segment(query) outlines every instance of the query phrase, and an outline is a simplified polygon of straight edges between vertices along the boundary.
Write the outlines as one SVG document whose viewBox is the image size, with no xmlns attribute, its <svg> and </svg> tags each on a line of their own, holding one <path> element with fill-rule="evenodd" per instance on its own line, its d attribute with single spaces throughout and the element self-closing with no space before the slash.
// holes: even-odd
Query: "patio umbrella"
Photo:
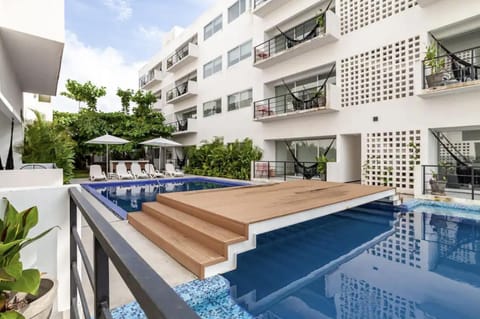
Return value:
<svg viewBox="0 0 480 319">
<path fill-rule="evenodd" d="M 159 155 L 159 167 L 161 163 L 161 151 L 162 147 L 173 147 L 182 146 L 182 144 L 176 142 L 165 138 L 159 137 L 161 138 L 157 138 L 153 139 L 140 143 L 140 144 L 150 146 L 155 146 L 160 148 Z"/>
<path fill-rule="evenodd" d="M 106 145 L 106 164 L 107 176 L 109 172 L 109 163 L 108 159 L 109 155 L 109 145 L 120 145 L 129 143 L 129 141 L 118 137 L 107 134 L 105 135 L 104 135 L 88 141 L 85 143 L 92 144 L 99 144 Z"/>
<path fill-rule="evenodd" d="M 13 141 L 14 125 L 14 121 L 12 118 L 11 127 L 11 134 L 9 150 L 6 162 L 5 170 L 12 170 L 14 169 L 13 150 Z"/>
</svg>

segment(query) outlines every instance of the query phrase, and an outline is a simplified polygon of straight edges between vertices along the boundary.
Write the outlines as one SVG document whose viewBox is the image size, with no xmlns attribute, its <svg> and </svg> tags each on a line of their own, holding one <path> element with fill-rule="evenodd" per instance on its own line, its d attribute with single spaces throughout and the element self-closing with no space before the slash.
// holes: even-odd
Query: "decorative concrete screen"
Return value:
<svg viewBox="0 0 480 319">
<path fill-rule="evenodd" d="M 476 154 L 472 154 L 471 143 L 472 142 L 460 142 L 456 143 L 453 143 L 453 146 L 462 154 L 468 158 L 474 158 Z M 452 156 L 448 153 L 444 147 L 440 146 L 439 147 L 439 157 L 440 163 L 452 164 L 456 164 L 456 163 Z"/>
<path fill-rule="evenodd" d="M 414 95 L 414 64 L 416 60 L 420 59 L 420 36 L 414 37 L 391 44 L 359 54 L 341 60 L 341 106 L 346 107 L 391 100 L 403 98 Z"/>
<path fill-rule="evenodd" d="M 340 0 L 340 11 L 341 33 L 343 35 L 354 31 L 404 11 L 417 5 L 417 0 L 381 0 L 383 1 L 375 0 Z"/>
<path fill-rule="evenodd" d="M 420 165 L 420 130 L 410 130 L 406 131 L 383 132 L 371 133 L 367 133 L 366 140 L 366 162 L 363 163 L 363 182 L 368 185 L 371 185 L 396 187 L 401 192 L 412 193 L 414 188 L 414 171 L 415 165 Z"/>
<path fill-rule="evenodd" d="M 409 213 L 399 217 L 398 222 L 395 226 L 396 233 L 387 239 L 367 250 L 367 253 L 394 262 L 420 269 L 427 262 L 422 260 L 422 251 L 420 243 L 420 239 L 415 238 L 415 232 L 414 225 L 415 213 Z M 401 251 L 397 248 L 400 247 Z"/>
</svg>

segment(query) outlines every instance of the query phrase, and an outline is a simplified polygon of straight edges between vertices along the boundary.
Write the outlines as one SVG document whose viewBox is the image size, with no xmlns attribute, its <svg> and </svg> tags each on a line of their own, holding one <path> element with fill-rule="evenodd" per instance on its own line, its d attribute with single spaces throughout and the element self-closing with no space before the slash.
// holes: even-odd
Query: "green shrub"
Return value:
<svg viewBox="0 0 480 319">
<path fill-rule="evenodd" d="M 205 176 L 212 176 L 246 180 L 250 180 L 251 161 L 261 160 L 262 152 L 258 147 L 254 146 L 253 141 L 247 138 L 243 141 L 237 141 L 225 145 L 222 138 L 215 138 L 211 143 L 203 144 L 202 146 L 188 149 L 187 154 L 189 161 L 185 171 L 186 173 Z"/>
</svg>

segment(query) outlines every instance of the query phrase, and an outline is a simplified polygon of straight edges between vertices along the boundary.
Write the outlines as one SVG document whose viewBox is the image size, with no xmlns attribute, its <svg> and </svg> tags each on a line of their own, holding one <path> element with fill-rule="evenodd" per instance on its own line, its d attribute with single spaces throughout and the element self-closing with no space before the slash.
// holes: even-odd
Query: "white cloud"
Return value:
<svg viewBox="0 0 480 319">
<path fill-rule="evenodd" d="M 155 26 L 150 26 L 146 27 L 142 25 L 137 29 L 142 36 L 144 38 L 147 40 L 161 43 L 166 32 L 162 30 Z"/>
<path fill-rule="evenodd" d="M 120 103 L 120 99 L 115 95 L 118 87 L 125 89 L 130 88 L 137 89 L 138 85 L 138 71 L 145 62 L 141 61 L 131 63 L 127 63 L 120 52 L 115 49 L 110 47 L 104 48 L 96 48 L 88 46 L 81 42 L 75 34 L 67 30 L 66 35 L 66 41 L 61 71 L 58 88 L 58 97 L 54 98 L 53 105 L 55 110 L 74 112 L 78 111 L 78 103 L 60 95 L 60 92 L 65 91 L 65 84 L 67 79 L 71 79 L 76 80 L 82 83 L 90 81 L 98 86 L 105 86 L 107 90 L 107 95 L 98 100 L 97 109 L 104 111 L 119 111 L 121 108 Z"/>
<path fill-rule="evenodd" d="M 117 14 L 117 19 L 121 21 L 124 21 L 129 19 L 132 15 L 133 11 L 129 0 L 103 0 L 103 3 Z"/>
</svg>

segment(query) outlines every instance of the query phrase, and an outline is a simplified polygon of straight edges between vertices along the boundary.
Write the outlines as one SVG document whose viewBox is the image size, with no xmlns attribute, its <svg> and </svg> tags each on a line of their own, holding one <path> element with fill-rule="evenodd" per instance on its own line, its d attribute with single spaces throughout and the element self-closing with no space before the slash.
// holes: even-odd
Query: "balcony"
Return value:
<svg viewBox="0 0 480 319">
<path fill-rule="evenodd" d="M 422 61 L 422 91 L 417 95 L 424 98 L 428 98 L 450 94 L 475 90 L 480 90 L 480 47 L 477 47 L 440 56 L 435 58 Z"/>
<path fill-rule="evenodd" d="M 306 52 L 320 47 L 339 39 L 340 35 L 339 18 L 333 11 L 327 11 L 321 16 L 310 19 L 292 28 L 287 31 L 272 38 L 254 48 L 255 57 L 254 66 L 262 69 L 270 66 L 276 63 L 282 62 Z M 319 24 L 318 20 L 323 19 L 323 23 Z"/>
<path fill-rule="evenodd" d="M 194 43 L 190 42 L 179 49 L 172 55 L 167 59 L 167 72 L 173 72 L 194 60 L 198 58 L 198 45 Z"/>
<path fill-rule="evenodd" d="M 191 134 L 196 134 L 197 132 L 197 119 L 193 118 L 188 118 L 190 119 L 179 120 L 175 121 L 166 125 L 173 127 L 174 131 L 172 132 L 172 136 L 186 135 Z"/>
<path fill-rule="evenodd" d="M 191 80 L 182 83 L 174 88 L 168 91 L 167 90 L 166 97 L 167 103 L 176 103 L 186 99 L 197 95 L 198 93 L 198 89 L 197 82 Z"/>
<path fill-rule="evenodd" d="M 328 83 L 324 88 L 318 87 L 312 88 L 300 91 L 293 92 L 297 100 L 290 94 L 286 94 L 254 102 L 254 120 L 261 121 L 269 121 L 306 116 L 319 113 L 330 113 L 339 111 L 338 89 L 336 85 Z"/>
<path fill-rule="evenodd" d="M 281 6 L 285 4 L 289 0 L 254 0 L 254 8 L 252 12 L 254 14 L 260 17 L 264 17 L 266 16 Z"/>
<path fill-rule="evenodd" d="M 158 84 L 159 84 L 163 81 L 165 77 L 165 73 L 160 70 L 156 69 L 149 71 L 144 77 L 140 78 L 140 86 L 142 89 L 149 90 L 151 89 Z"/>
</svg>

